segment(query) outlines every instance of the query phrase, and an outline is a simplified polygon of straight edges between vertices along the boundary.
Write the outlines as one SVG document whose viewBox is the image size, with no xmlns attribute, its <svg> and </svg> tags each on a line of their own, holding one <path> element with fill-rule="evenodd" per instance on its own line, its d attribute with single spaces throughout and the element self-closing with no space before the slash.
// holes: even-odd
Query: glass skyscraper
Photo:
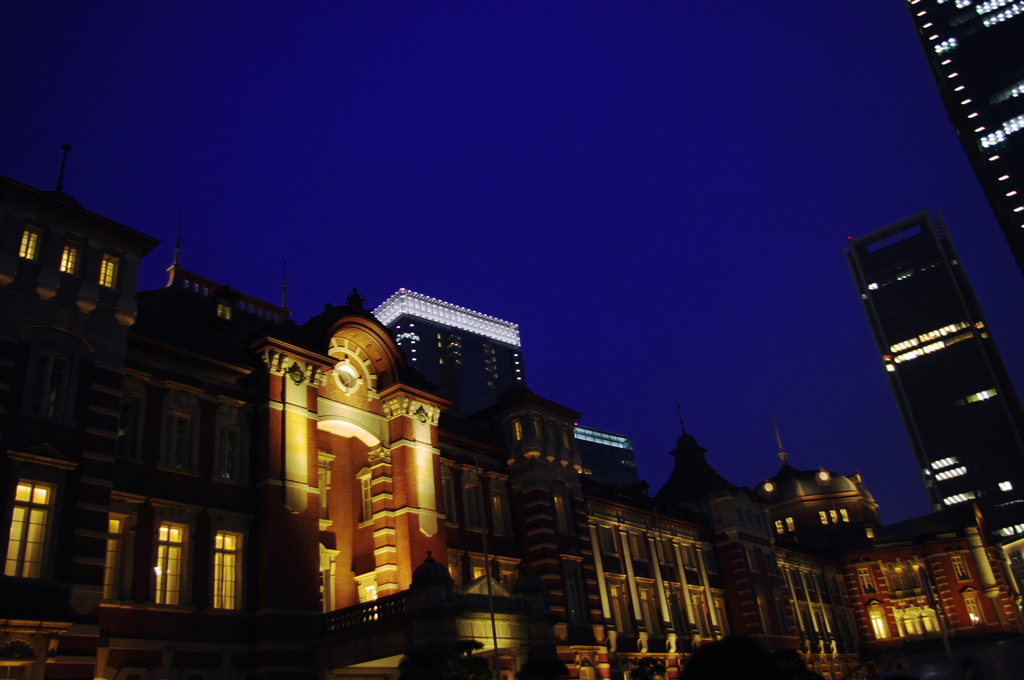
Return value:
<svg viewBox="0 0 1024 680">
<path fill-rule="evenodd" d="M 402 288 L 386 300 L 373 311 L 378 320 L 387 327 L 413 366 L 439 387 L 438 394 L 454 402 L 447 412 L 460 418 L 494 405 L 503 390 L 519 382 L 525 382 L 525 369 L 522 356 L 518 325 Z"/>
<path fill-rule="evenodd" d="M 625 486 L 640 482 L 631 437 L 574 425 L 574 437 L 576 441 L 576 450 L 579 454 L 583 465 L 596 480 L 618 486 Z"/>
<path fill-rule="evenodd" d="M 1024 272 L 1024 2 L 1011 0 L 909 0 L 909 7 L 932 72 L 950 119 L 971 162 L 1019 266 Z"/>
<path fill-rule="evenodd" d="M 866 236 L 850 240 L 846 255 L 931 501 L 936 509 L 974 500 L 987 512 L 993 529 L 1003 529 L 1024 521 L 1024 415 L 989 329 L 943 221 L 937 213 L 933 219 L 926 211 Z"/>
</svg>

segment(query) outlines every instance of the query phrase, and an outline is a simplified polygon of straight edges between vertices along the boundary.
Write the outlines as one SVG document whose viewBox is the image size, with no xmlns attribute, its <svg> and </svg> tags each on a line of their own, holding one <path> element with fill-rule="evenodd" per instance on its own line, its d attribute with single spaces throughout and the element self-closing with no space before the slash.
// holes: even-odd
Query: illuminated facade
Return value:
<svg viewBox="0 0 1024 680">
<path fill-rule="evenodd" d="M 453 403 L 448 411 L 452 415 L 465 416 L 493 405 L 503 390 L 526 380 L 518 325 L 402 288 L 376 308 L 373 313 L 390 331 L 412 365 L 439 387 L 438 393 Z"/>
<path fill-rule="evenodd" d="M 941 217 L 921 213 L 862 238 L 850 240 L 846 255 L 932 504 L 936 510 L 963 502 L 978 501 L 997 528 L 1009 528 L 1024 520 L 1015 518 L 1024 515 L 1024 414 L 963 268 Z"/>
<path fill-rule="evenodd" d="M 1024 4 L 1010 0 L 911 0 L 908 5 L 934 78 L 950 119 L 980 182 L 1020 268 L 1024 271 Z"/>
<path fill-rule="evenodd" d="M 867 605 L 850 599 L 847 553 L 828 555 L 779 539 L 760 491 L 733 485 L 713 471 L 693 437 L 684 434 L 673 453 L 677 468 L 653 499 L 645 482 L 619 487 L 586 475 L 574 427 L 581 414 L 517 384 L 503 390 L 492 405 L 463 418 L 441 416 L 447 406 L 357 294 L 299 325 L 286 310 L 173 264 L 166 288 L 136 293 L 135 268 L 156 240 L 87 211 L 70 198 L 0 178 L 0 510 L 4 570 L 0 577 L 0 679 L 187 680 L 395 678 L 401 656 L 415 648 L 442 649 L 471 638 L 484 644 L 479 654 L 498 663 L 502 680 L 513 680 L 527 661 L 558 657 L 572 680 L 622 680 L 647 656 L 666 665 L 665 680 L 677 680 L 695 649 L 734 633 L 750 635 L 771 651 L 797 652 L 824 678 L 853 677 L 869 633 L 850 625 Z M 1007 588 L 981 581 L 983 627 L 961 633 L 1019 631 L 1018 619 L 1006 615 Z M 820 498 L 800 498 L 785 508 L 788 518 L 815 512 Z"/>
</svg>

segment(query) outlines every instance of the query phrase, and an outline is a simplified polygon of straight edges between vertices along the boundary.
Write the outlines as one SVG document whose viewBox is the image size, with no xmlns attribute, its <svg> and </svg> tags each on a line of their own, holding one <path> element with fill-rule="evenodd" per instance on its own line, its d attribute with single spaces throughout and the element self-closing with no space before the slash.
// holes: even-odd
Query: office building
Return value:
<svg viewBox="0 0 1024 680">
<path fill-rule="evenodd" d="M 625 486 L 640 482 L 631 438 L 626 436 L 579 426 L 577 423 L 574 428 L 576 448 L 584 467 L 594 479 L 619 486 Z"/>
<path fill-rule="evenodd" d="M 864 237 L 850 240 L 846 256 L 932 503 L 936 510 L 963 502 L 976 501 L 989 511 L 1024 509 L 1024 415 L 980 307 L 941 217 L 923 212 Z M 1016 524 L 995 513 L 989 519 L 1003 528 Z"/>
<path fill-rule="evenodd" d="M 1020 268 L 1024 271 L 1024 4 L 1007 0 L 910 0 L 909 8 L 931 70 L 950 119 L 980 182 Z"/>
<path fill-rule="evenodd" d="M 439 388 L 438 394 L 453 403 L 447 412 L 452 415 L 465 416 L 493 405 L 502 391 L 515 384 L 525 382 L 525 369 L 522 356 L 518 325 L 402 288 L 378 306 L 373 313 L 389 330 L 414 367 L 420 371 Z"/>
</svg>

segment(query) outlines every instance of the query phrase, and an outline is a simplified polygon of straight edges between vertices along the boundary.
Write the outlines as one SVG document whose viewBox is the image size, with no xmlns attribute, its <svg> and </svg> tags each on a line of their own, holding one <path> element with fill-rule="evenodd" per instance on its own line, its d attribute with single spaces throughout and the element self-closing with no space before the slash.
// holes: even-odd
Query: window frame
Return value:
<svg viewBox="0 0 1024 680">
<path fill-rule="evenodd" d="M 4 576 L 27 579 L 40 579 L 48 577 L 49 555 L 56 504 L 54 502 L 57 491 L 57 485 L 51 482 L 20 475 L 14 483 L 5 523 L 7 540 L 4 555 Z M 27 541 L 33 524 L 41 527 L 39 541 Z M 46 489 L 46 501 L 42 503 L 32 500 L 38 489 Z M 29 544 L 36 546 L 35 551 L 38 559 L 27 561 Z M 19 499 L 20 487 L 28 487 L 25 499 Z M 44 513 L 41 521 L 33 523 L 33 513 Z M 15 540 L 15 522 L 20 526 L 20 536 Z M 19 508 L 24 511 L 22 519 L 18 519 Z"/>
<path fill-rule="evenodd" d="M 44 346 L 33 346 L 27 371 L 25 389 L 25 401 L 23 411 L 25 415 L 46 420 L 67 422 L 73 420 L 78 371 L 77 357 L 72 354 L 51 349 Z M 61 385 L 55 389 L 53 383 L 53 368 L 56 361 L 65 361 L 65 369 Z M 54 396 L 46 396 L 56 391 L 56 404 L 51 404 Z M 39 364 L 41 359 L 46 361 L 45 367 Z M 44 372 L 46 376 L 40 376 L 40 369 Z"/>
<path fill-rule="evenodd" d="M 243 532 L 217 529 L 213 532 L 212 561 L 212 572 L 211 605 L 213 609 L 236 611 L 242 609 L 244 549 L 245 543 Z M 225 582 L 230 586 L 231 593 L 221 592 Z M 223 547 L 228 543 L 230 538 L 234 544 L 232 548 Z M 225 573 L 230 573 L 230 579 L 223 578 Z"/>
<path fill-rule="evenodd" d="M 121 264 L 123 258 L 111 253 L 101 253 L 100 265 L 97 277 L 97 284 L 102 288 L 113 290 L 118 290 L 118 286 L 122 268 Z"/>
<path fill-rule="evenodd" d="M 59 265 L 59 272 L 73 276 L 78 276 L 81 269 L 83 248 L 79 243 L 66 242 L 61 253 L 61 259 Z"/>
<path fill-rule="evenodd" d="M 43 236 L 42 230 L 37 227 L 28 225 L 24 227 L 21 238 L 19 242 L 18 257 L 25 260 L 34 262 L 38 261 L 41 252 Z"/>
<path fill-rule="evenodd" d="M 153 603 L 160 605 L 176 606 L 184 604 L 185 596 L 187 592 L 189 556 L 188 554 L 190 525 L 170 520 L 159 519 L 156 523 L 153 566 Z M 164 567 L 173 561 L 177 566 L 177 571 L 174 575 L 174 588 L 169 587 Z M 179 540 L 172 540 L 172 533 L 178 531 Z M 166 527 L 167 539 L 160 537 Z M 176 548 L 176 554 L 171 551 Z"/>
</svg>

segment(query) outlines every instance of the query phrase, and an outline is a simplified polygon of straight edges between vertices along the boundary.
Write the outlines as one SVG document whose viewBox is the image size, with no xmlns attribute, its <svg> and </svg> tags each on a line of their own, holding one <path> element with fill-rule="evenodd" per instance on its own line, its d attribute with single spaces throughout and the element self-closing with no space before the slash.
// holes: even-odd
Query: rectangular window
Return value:
<svg viewBox="0 0 1024 680">
<path fill-rule="evenodd" d="M 954 572 L 958 581 L 970 580 L 971 576 L 964 556 L 955 554 L 951 556 Z"/>
<path fill-rule="evenodd" d="M 858 577 L 862 592 L 866 594 L 873 594 L 877 592 L 876 587 L 870 568 L 866 567 L 857 568 Z"/>
<path fill-rule="evenodd" d="M 775 529 L 777 534 L 781 534 L 784 533 L 784 528 L 782 520 L 775 520 L 774 523 Z"/>
<path fill-rule="evenodd" d="M 523 438 L 523 429 L 522 422 L 517 418 L 510 421 L 512 422 L 513 436 L 515 441 L 521 441 Z"/>
<path fill-rule="evenodd" d="M 573 564 L 566 564 L 564 570 L 565 604 L 568 621 L 575 624 L 580 624 L 585 623 L 579 573 L 577 565 Z"/>
<path fill-rule="evenodd" d="M 832 523 L 834 524 L 839 522 L 838 515 L 837 511 L 833 509 L 829 511 L 829 516 Z"/>
<path fill-rule="evenodd" d="M 700 637 L 707 638 L 711 636 L 711 631 L 705 597 L 700 590 L 694 589 L 690 591 L 691 604 L 696 622 L 699 631 Z"/>
<path fill-rule="evenodd" d="M 609 599 L 610 597 L 616 627 L 619 633 L 628 635 L 631 634 L 632 628 L 631 623 L 632 619 L 629 613 L 629 605 L 624 587 L 622 583 L 609 584 Z"/>
<path fill-rule="evenodd" d="M 369 475 L 365 475 L 359 478 L 360 488 L 360 522 L 367 522 L 373 519 L 372 498 L 372 480 Z"/>
<path fill-rule="evenodd" d="M 19 249 L 19 257 L 30 260 L 35 260 L 38 254 L 40 236 L 39 232 L 32 229 L 25 229 L 22 236 Z"/>
<path fill-rule="evenodd" d="M 652 637 L 660 637 L 661 633 L 660 631 L 659 620 L 653 591 L 649 588 L 639 588 L 639 595 L 642 615 L 648 632 Z"/>
<path fill-rule="evenodd" d="M 480 501 L 479 490 L 475 484 L 468 484 L 464 486 L 464 502 L 466 513 L 466 527 L 481 528 L 483 523 Z"/>
<path fill-rule="evenodd" d="M 456 523 L 458 522 L 453 480 L 452 480 L 450 468 L 445 465 L 442 472 L 442 483 L 444 498 L 445 516 L 446 522 Z"/>
<path fill-rule="evenodd" d="M 889 629 L 884 612 L 880 606 L 872 606 L 868 608 L 872 628 L 876 639 L 887 639 L 889 636 Z"/>
<path fill-rule="evenodd" d="M 108 288 L 116 288 L 119 268 L 119 258 L 108 254 L 103 254 L 101 262 L 99 280 L 99 285 Z"/>
<path fill-rule="evenodd" d="M 220 428 L 219 434 L 217 464 L 217 474 L 221 477 L 228 479 L 240 479 L 240 452 L 239 448 L 240 434 L 239 429 L 224 426 Z"/>
<path fill-rule="evenodd" d="M 35 358 L 35 364 L 33 368 L 33 377 L 31 409 L 34 414 L 51 418 L 64 418 L 67 414 L 66 409 L 69 402 L 69 388 L 71 364 L 71 358 L 66 355 L 40 350 Z"/>
<path fill-rule="evenodd" d="M 766 550 L 762 555 L 764 561 L 766 573 L 773 575 L 777 574 L 774 560 L 772 554 Z"/>
<path fill-rule="evenodd" d="M 848 523 L 850 521 L 849 517 L 848 510 L 844 508 L 843 508 L 839 510 L 839 512 L 841 516 L 842 522 Z"/>
<path fill-rule="evenodd" d="M 544 438 L 544 425 L 543 418 L 539 415 L 533 417 L 533 420 L 535 436 L 542 441 Z"/>
<path fill-rule="evenodd" d="M 164 464 L 176 468 L 188 468 L 191 462 L 190 449 L 190 417 L 176 412 L 167 413 L 165 437 Z"/>
<path fill-rule="evenodd" d="M 560 533 L 569 533 L 571 529 L 569 501 L 567 495 L 561 492 L 553 492 L 552 496 L 553 500 L 553 506 L 556 531 Z"/>
<path fill-rule="evenodd" d="M 230 304 L 219 299 L 217 302 L 216 314 L 218 318 L 229 321 L 231 320 L 233 310 Z"/>
<path fill-rule="evenodd" d="M 219 609 L 238 609 L 240 604 L 238 595 L 240 582 L 239 573 L 241 562 L 241 535 L 229 532 L 219 531 L 215 534 L 214 559 L 214 592 L 213 607 Z"/>
<path fill-rule="evenodd" d="M 682 554 L 684 567 L 688 569 L 696 569 L 697 567 L 695 552 L 694 548 L 692 544 L 687 544 L 682 547 Z"/>
<path fill-rule="evenodd" d="M 632 558 L 637 561 L 648 561 L 647 552 L 643 535 L 635 532 L 630 532 L 629 535 L 630 548 L 632 553 Z"/>
<path fill-rule="evenodd" d="M 121 546 L 121 539 L 123 519 L 119 517 L 111 516 L 108 519 L 108 537 L 106 543 L 106 549 L 103 590 L 103 598 L 108 599 L 118 599 L 119 593 Z"/>
<path fill-rule="evenodd" d="M 819 518 L 822 525 L 826 525 L 829 523 L 828 518 L 826 511 L 822 510 L 823 511 L 819 511 Z"/>
<path fill-rule="evenodd" d="M 511 529 L 508 507 L 508 497 L 504 490 L 496 488 L 492 488 L 492 513 L 493 529 L 495 533 L 502 534 L 511 534 Z M 500 484 L 500 482 L 494 481 L 493 484 Z"/>
<path fill-rule="evenodd" d="M 787 530 L 791 532 L 795 530 L 795 522 L 793 517 L 787 517 L 785 520 Z"/>
<path fill-rule="evenodd" d="M 77 274 L 80 257 L 80 251 L 77 246 L 69 245 L 65 245 L 62 254 L 60 266 L 60 272 L 74 275 Z"/>
<path fill-rule="evenodd" d="M 701 551 L 701 555 L 703 556 L 705 567 L 707 572 L 716 574 L 718 573 L 718 569 L 715 557 L 712 549 L 710 547 Z"/>
<path fill-rule="evenodd" d="M 181 525 L 166 523 L 161 523 L 158 532 L 157 560 L 154 569 L 156 579 L 155 584 L 155 601 L 159 604 L 177 605 L 180 601 L 184 560 L 184 537 L 186 528 Z"/>
<path fill-rule="evenodd" d="M 562 425 L 562 443 L 564 448 L 568 450 L 572 448 L 571 444 L 572 440 L 572 436 L 570 433 L 569 427 L 566 425 Z"/>
<path fill-rule="evenodd" d="M 757 572 L 759 571 L 757 563 L 755 551 L 752 547 L 748 546 L 746 548 L 746 556 L 749 570 L 752 572 Z"/>
<path fill-rule="evenodd" d="M 602 553 L 612 555 L 617 555 L 617 551 L 615 543 L 614 533 L 612 527 L 602 526 L 598 526 L 597 530 L 600 547 Z"/>
<path fill-rule="evenodd" d="M 963 595 L 966 608 L 972 625 L 981 625 L 985 623 L 980 603 L 976 594 L 974 593 L 966 593 Z"/>
<path fill-rule="evenodd" d="M 120 405 L 117 435 L 115 445 L 115 455 L 122 457 L 134 457 L 136 450 L 135 444 L 136 438 L 138 411 L 138 401 L 130 398 L 122 398 Z"/>
<path fill-rule="evenodd" d="M 4 573 L 8 576 L 31 578 L 41 577 L 53 492 L 52 486 L 22 479 L 17 483 L 9 532 L 9 540 Z"/>
</svg>

